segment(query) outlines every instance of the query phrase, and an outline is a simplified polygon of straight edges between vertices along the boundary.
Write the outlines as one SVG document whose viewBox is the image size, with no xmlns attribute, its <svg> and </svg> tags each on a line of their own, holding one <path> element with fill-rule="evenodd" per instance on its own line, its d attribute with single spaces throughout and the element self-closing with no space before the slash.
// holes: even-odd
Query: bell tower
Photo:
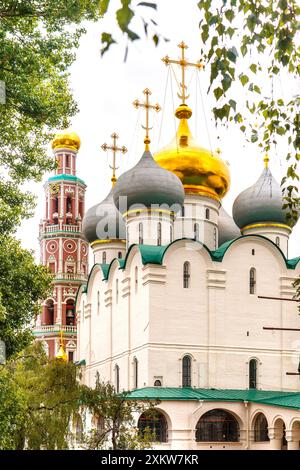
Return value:
<svg viewBox="0 0 300 470">
<path fill-rule="evenodd" d="M 41 263 L 49 267 L 54 275 L 52 294 L 43 302 L 41 314 L 37 320 L 34 332 L 37 339 L 43 341 L 50 358 L 56 356 L 60 348 L 63 334 L 63 344 L 68 360 L 75 360 L 77 331 L 75 307 L 75 300 L 78 288 L 87 279 L 88 269 L 88 245 L 82 232 L 82 219 L 84 214 L 85 182 L 76 176 L 76 164 L 77 154 L 80 147 L 80 140 L 76 133 L 64 133 L 57 135 L 52 143 L 52 147 L 57 164 L 55 175 L 50 177 L 45 184 L 45 214 L 40 224 L 39 233 Z"/>
</svg>

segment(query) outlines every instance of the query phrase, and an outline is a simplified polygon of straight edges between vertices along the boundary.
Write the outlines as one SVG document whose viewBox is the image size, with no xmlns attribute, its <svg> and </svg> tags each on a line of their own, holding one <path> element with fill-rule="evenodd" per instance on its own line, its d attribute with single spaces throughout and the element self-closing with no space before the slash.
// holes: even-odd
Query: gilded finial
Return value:
<svg viewBox="0 0 300 470">
<path fill-rule="evenodd" d="M 119 137 L 116 133 L 112 133 L 111 137 L 113 141 L 111 146 L 108 146 L 105 142 L 101 147 L 104 151 L 111 150 L 112 150 L 113 154 L 113 160 L 112 167 L 110 164 L 110 168 L 113 170 L 113 174 L 111 179 L 112 185 L 113 186 L 114 186 L 117 180 L 116 175 L 116 171 L 119 167 L 116 167 L 116 153 L 119 151 L 123 153 L 124 155 L 127 151 L 127 149 L 125 146 L 119 147 L 117 145 L 117 140 Z"/>
<path fill-rule="evenodd" d="M 222 153 L 220 148 L 218 148 L 220 147 L 216 148 L 215 153 L 216 151 L 216 153 L 220 158 L 221 153 Z"/>
<path fill-rule="evenodd" d="M 171 64 L 175 64 L 181 66 L 181 77 L 180 88 L 181 92 L 177 93 L 178 97 L 182 100 L 181 106 L 176 110 L 175 114 L 179 119 L 186 118 L 188 119 L 192 114 L 192 111 L 186 105 L 186 101 L 190 96 L 186 94 L 187 90 L 186 82 L 185 71 L 187 67 L 194 67 L 198 69 L 203 69 L 204 65 L 201 60 L 196 63 L 188 62 L 185 56 L 185 50 L 189 47 L 185 44 L 183 40 L 178 46 L 181 51 L 181 57 L 179 60 L 175 60 L 171 59 L 167 56 L 161 59 L 167 66 Z"/>
<path fill-rule="evenodd" d="M 268 154 L 265 154 L 265 156 L 263 160 L 265 165 L 265 168 L 268 168 L 270 158 L 269 160 L 269 158 Z"/>
<path fill-rule="evenodd" d="M 145 94 L 146 98 L 144 103 L 141 103 L 137 98 L 133 103 L 134 107 L 138 109 L 139 108 L 141 107 L 145 109 L 146 119 L 146 124 L 144 127 L 142 124 L 142 128 L 146 130 L 146 133 L 144 141 L 145 145 L 145 151 L 149 151 L 150 147 L 150 145 L 149 147 L 151 141 L 149 135 L 149 130 L 152 129 L 149 125 L 149 110 L 152 109 L 158 112 L 162 109 L 161 108 L 159 104 L 157 104 L 153 105 L 149 103 L 149 95 L 151 95 L 151 91 L 147 88 L 142 92 Z"/>
<path fill-rule="evenodd" d="M 66 362 L 67 362 L 67 356 L 64 345 L 63 340 L 63 333 L 61 329 L 60 334 L 60 347 L 58 352 L 56 356 L 56 359 L 60 359 Z"/>
</svg>

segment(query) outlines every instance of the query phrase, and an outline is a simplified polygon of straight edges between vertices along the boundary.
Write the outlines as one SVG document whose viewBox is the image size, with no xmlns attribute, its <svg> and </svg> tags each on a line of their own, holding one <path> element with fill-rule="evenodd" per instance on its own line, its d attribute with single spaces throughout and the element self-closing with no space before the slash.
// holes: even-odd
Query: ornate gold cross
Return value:
<svg viewBox="0 0 300 470">
<path fill-rule="evenodd" d="M 113 160 L 112 167 L 110 164 L 110 168 L 113 170 L 113 174 L 111 179 L 112 183 L 113 187 L 114 186 L 117 180 L 116 175 L 115 173 L 118 168 L 117 166 L 116 168 L 116 153 L 119 151 L 123 153 L 124 155 L 127 151 L 127 149 L 125 146 L 119 147 L 117 145 L 117 139 L 120 137 L 115 133 L 114 132 L 111 136 L 113 141 L 111 146 L 108 146 L 105 142 L 101 147 L 104 151 L 111 150 L 113 153 Z"/>
<path fill-rule="evenodd" d="M 167 66 L 171 64 L 176 64 L 181 66 L 181 68 L 182 76 L 180 85 L 181 89 L 181 94 L 178 93 L 178 97 L 182 100 L 182 104 L 185 104 L 186 99 L 190 96 L 186 94 L 187 87 L 185 83 L 185 69 L 188 67 L 195 67 L 199 69 L 203 69 L 204 65 L 202 61 L 195 63 L 188 62 L 185 57 L 185 50 L 189 47 L 182 41 L 178 46 L 181 50 L 181 56 L 180 60 L 175 60 L 171 59 L 167 56 L 165 56 L 162 60 Z"/>
<path fill-rule="evenodd" d="M 151 91 L 147 88 L 143 91 L 144 95 L 145 93 L 146 99 L 144 103 L 138 102 L 140 101 L 136 99 L 133 103 L 134 107 L 138 109 L 139 108 L 141 107 L 145 109 L 146 115 L 146 126 L 141 125 L 146 131 L 146 135 L 144 140 L 145 146 L 145 151 L 149 151 L 150 138 L 149 137 L 149 130 L 153 128 L 149 128 L 149 109 L 154 109 L 158 113 L 161 109 L 160 105 L 158 104 L 153 105 L 149 103 L 149 95 L 151 95 Z"/>
</svg>

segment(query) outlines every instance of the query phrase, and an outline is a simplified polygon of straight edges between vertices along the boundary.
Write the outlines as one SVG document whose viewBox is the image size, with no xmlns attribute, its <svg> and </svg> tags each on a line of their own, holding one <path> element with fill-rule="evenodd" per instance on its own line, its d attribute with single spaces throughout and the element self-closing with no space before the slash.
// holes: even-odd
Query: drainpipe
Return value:
<svg viewBox="0 0 300 470">
<path fill-rule="evenodd" d="M 249 450 L 249 418 L 249 414 L 248 401 L 244 401 L 244 403 L 246 410 L 246 444 L 245 449 L 248 450 Z"/>
</svg>

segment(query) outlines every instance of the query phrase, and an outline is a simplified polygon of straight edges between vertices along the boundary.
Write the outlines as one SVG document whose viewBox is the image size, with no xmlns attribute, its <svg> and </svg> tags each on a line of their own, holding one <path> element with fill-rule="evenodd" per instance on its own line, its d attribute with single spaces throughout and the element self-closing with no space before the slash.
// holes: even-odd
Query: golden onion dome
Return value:
<svg viewBox="0 0 300 470">
<path fill-rule="evenodd" d="M 189 128 L 188 121 L 192 114 L 192 110 L 185 104 L 181 104 L 176 110 L 175 115 L 180 121 L 176 135 L 170 144 L 155 154 L 154 158 L 157 163 L 164 168 L 176 174 L 182 181 L 186 194 L 195 194 L 207 196 L 219 200 L 226 194 L 230 186 L 230 175 L 228 167 L 217 154 L 217 152 L 213 152 L 200 146 L 193 137 Z"/>
<path fill-rule="evenodd" d="M 79 150 L 81 143 L 79 136 L 74 132 L 70 132 L 66 131 L 66 132 L 56 134 L 56 135 L 52 143 L 52 149 L 54 150 L 58 148 L 65 148 L 77 151 Z"/>
<path fill-rule="evenodd" d="M 63 343 L 61 343 L 60 346 L 59 350 L 55 357 L 57 358 L 55 359 L 61 360 L 67 362 L 67 356 Z"/>
</svg>

